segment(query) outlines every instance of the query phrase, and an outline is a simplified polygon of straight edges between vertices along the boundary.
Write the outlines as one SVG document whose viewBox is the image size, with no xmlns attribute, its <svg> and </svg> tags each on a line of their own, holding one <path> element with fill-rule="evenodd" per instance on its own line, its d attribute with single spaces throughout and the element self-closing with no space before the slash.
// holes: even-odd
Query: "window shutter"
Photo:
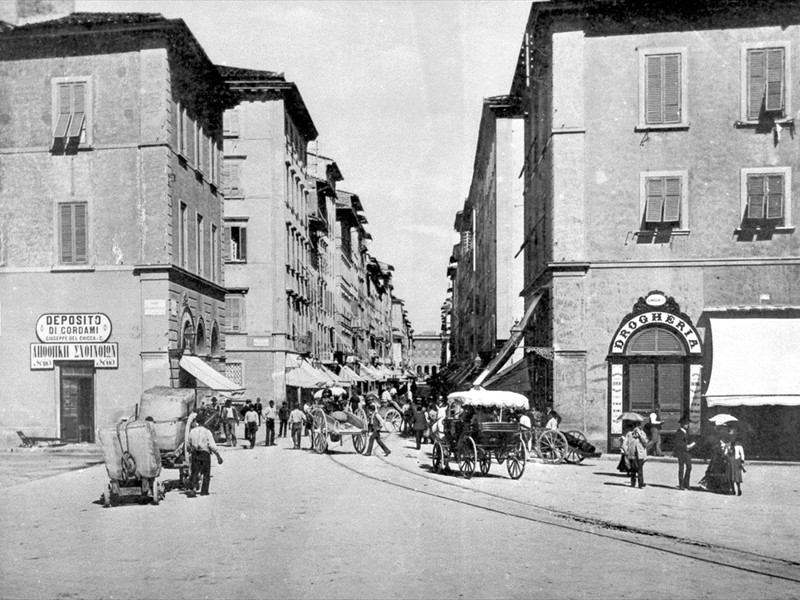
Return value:
<svg viewBox="0 0 800 600">
<path fill-rule="evenodd" d="M 628 364 L 629 376 L 629 398 L 630 410 L 636 412 L 648 412 L 653 408 L 655 389 L 655 364 Z"/>
<path fill-rule="evenodd" d="M 245 261 L 247 260 L 247 228 L 241 227 L 239 230 L 239 247 L 240 245 L 239 256 L 240 260 Z"/>
<path fill-rule="evenodd" d="M 68 84 L 57 85 L 58 103 L 59 111 L 54 133 L 54 138 L 63 138 L 66 136 L 72 112 L 72 86 Z"/>
<path fill-rule="evenodd" d="M 662 75 L 662 56 L 648 56 L 646 62 L 646 93 L 645 98 L 646 124 L 659 124 L 664 123 L 662 105 L 662 88 L 663 84 Z"/>
<path fill-rule="evenodd" d="M 765 96 L 766 110 L 774 112 L 782 112 L 784 108 L 784 48 L 774 48 L 766 51 L 766 91 Z"/>
<path fill-rule="evenodd" d="M 767 188 L 766 209 L 766 219 L 783 219 L 783 213 L 784 179 L 783 175 L 768 175 L 766 179 Z"/>
<path fill-rule="evenodd" d="M 231 170 L 231 166 L 229 162 L 225 161 L 224 160 L 222 168 L 222 181 L 223 187 L 225 194 L 229 194 L 230 192 Z"/>
<path fill-rule="evenodd" d="M 196 138 L 196 125 L 193 119 L 187 116 L 186 127 L 186 138 L 187 142 L 186 151 L 186 156 L 189 161 L 195 165 L 197 164 L 195 151 L 196 152 L 195 144 Z"/>
<path fill-rule="evenodd" d="M 663 112 L 664 116 L 663 123 L 681 123 L 681 57 L 678 53 L 674 55 L 668 55 L 663 57 L 664 71 L 663 77 L 664 93 L 664 107 Z"/>
<path fill-rule="evenodd" d="M 664 178 L 648 178 L 646 181 L 646 196 L 645 219 L 645 223 L 660 223 L 662 220 L 662 213 L 664 190 Z"/>
<path fill-rule="evenodd" d="M 87 261 L 87 223 L 86 204 L 72 204 L 74 215 L 74 262 L 80 264 L 85 264 Z"/>
<path fill-rule="evenodd" d="M 60 246 L 61 264 L 71 264 L 74 258 L 73 251 L 72 209 L 70 204 L 62 204 L 60 207 Z"/>
<path fill-rule="evenodd" d="M 223 116 L 223 123 L 224 135 L 231 136 L 239 136 L 239 116 L 238 111 L 232 110 L 226 112 Z"/>
<path fill-rule="evenodd" d="M 747 218 L 752 219 L 761 219 L 764 215 L 764 199 L 765 177 L 761 175 L 749 175 L 747 179 Z"/>
<path fill-rule="evenodd" d="M 762 50 L 748 50 L 748 120 L 754 121 L 759 119 L 764 100 L 766 80 L 766 51 Z"/>
<path fill-rule="evenodd" d="M 229 189 L 232 194 L 237 195 L 241 193 L 241 164 L 237 162 L 230 164 L 229 173 L 230 178 L 229 179 L 230 183 L 229 185 Z"/>
<path fill-rule="evenodd" d="M 73 115 L 67 133 L 67 137 L 74 138 L 80 137 L 84 123 L 86 111 L 86 85 L 83 83 L 72 84 L 73 106 Z"/>
<path fill-rule="evenodd" d="M 665 194 L 663 216 L 663 221 L 667 223 L 678 223 L 680 220 L 681 194 L 682 190 L 681 182 L 681 178 L 677 177 L 667 177 L 665 184 Z"/>
<path fill-rule="evenodd" d="M 229 331 L 241 331 L 241 298 L 235 297 L 229 297 L 227 300 L 227 308 L 229 323 Z"/>
</svg>

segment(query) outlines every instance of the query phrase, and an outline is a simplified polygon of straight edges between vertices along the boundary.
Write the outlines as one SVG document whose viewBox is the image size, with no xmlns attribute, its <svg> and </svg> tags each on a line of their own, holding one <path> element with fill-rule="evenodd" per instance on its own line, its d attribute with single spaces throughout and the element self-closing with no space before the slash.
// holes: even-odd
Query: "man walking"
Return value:
<svg viewBox="0 0 800 600">
<path fill-rule="evenodd" d="M 662 422 L 659 417 L 660 406 L 658 402 L 656 402 L 653 409 L 649 417 L 650 421 L 651 439 L 650 447 L 653 449 L 653 456 L 663 456 L 661 445 L 660 430 L 661 432 Z"/>
<path fill-rule="evenodd" d="M 219 453 L 211 432 L 202 424 L 194 419 L 187 441 L 187 448 L 191 455 L 191 471 L 188 496 L 195 497 L 198 478 L 202 476 L 201 495 L 208 495 L 210 482 L 210 456 L 213 452 L 216 457 L 219 465 L 223 464 L 223 460 Z"/>
<path fill-rule="evenodd" d="M 674 454 L 678 462 L 678 489 L 682 490 L 686 490 L 690 489 L 690 477 L 692 468 L 691 451 L 695 445 L 694 441 L 689 443 L 690 418 L 684 414 L 679 421 L 680 427 L 673 437 L 674 450 Z"/>
<path fill-rule="evenodd" d="M 236 427 L 238 424 L 238 413 L 233 407 L 230 399 L 227 399 L 222 409 L 223 425 L 225 433 L 227 445 L 235 447 L 237 443 L 236 436 Z"/>
<path fill-rule="evenodd" d="M 297 405 L 291 412 L 288 419 L 291 430 L 291 434 L 295 449 L 300 449 L 303 429 L 306 419 L 305 413 Z"/>
<path fill-rule="evenodd" d="M 259 416 L 254 405 L 248 405 L 248 409 L 244 417 L 246 439 L 250 442 L 250 449 L 254 448 L 256 444 L 256 436 L 259 425 Z"/>
<path fill-rule="evenodd" d="M 266 424 L 266 433 L 265 446 L 271 446 L 275 445 L 275 422 L 278 417 L 278 412 L 275 408 L 274 401 L 270 400 L 267 407 L 264 411 L 264 415 Z"/>
<path fill-rule="evenodd" d="M 372 434 L 371 433 L 367 449 L 365 454 L 368 456 L 372 455 L 373 444 L 376 440 L 378 444 L 384 451 L 386 457 L 390 456 L 391 452 L 381 439 L 380 434 L 384 424 L 384 420 L 372 403 L 368 409 L 368 419 L 371 425 Z"/>
<path fill-rule="evenodd" d="M 287 425 L 289 417 L 289 410 L 286 402 L 284 401 L 278 410 L 279 423 L 279 428 L 278 437 L 286 437 L 287 433 Z"/>
</svg>

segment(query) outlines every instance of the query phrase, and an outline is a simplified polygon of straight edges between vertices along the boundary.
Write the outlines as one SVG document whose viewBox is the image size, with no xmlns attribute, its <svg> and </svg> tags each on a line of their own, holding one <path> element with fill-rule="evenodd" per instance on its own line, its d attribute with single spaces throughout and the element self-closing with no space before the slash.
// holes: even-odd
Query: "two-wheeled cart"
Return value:
<svg viewBox="0 0 800 600">
<path fill-rule="evenodd" d="M 343 438 L 350 436 L 356 453 L 363 454 L 366 449 L 367 443 L 368 422 L 366 415 L 360 407 L 355 413 L 337 410 L 329 412 L 322 406 L 317 406 L 311 409 L 311 444 L 314 451 L 320 454 L 326 453 L 330 445 L 337 443 L 343 446 Z"/>
</svg>

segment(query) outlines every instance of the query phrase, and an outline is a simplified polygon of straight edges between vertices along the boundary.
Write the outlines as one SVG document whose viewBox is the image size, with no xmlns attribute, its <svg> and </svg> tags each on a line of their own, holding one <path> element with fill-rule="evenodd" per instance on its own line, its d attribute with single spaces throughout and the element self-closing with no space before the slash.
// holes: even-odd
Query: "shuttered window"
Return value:
<svg viewBox="0 0 800 600">
<path fill-rule="evenodd" d="M 655 397 L 655 364 L 630 364 L 628 368 L 629 381 L 628 392 L 629 405 L 631 411 L 648 413 L 652 408 Z"/>
<path fill-rule="evenodd" d="M 72 81 L 54 80 L 54 109 L 53 150 L 62 150 L 70 146 L 89 143 L 88 131 L 90 100 L 90 88 L 88 80 Z"/>
<path fill-rule="evenodd" d="M 243 312 L 244 300 L 242 296 L 228 296 L 226 299 L 226 307 L 228 331 L 233 332 L 239 332 L 244 330 L 244 316 Z"/>
<path fill-rule="evenodd" d="M 746 218 L 758 220 L 782 220 L 784 212 L 784 178 L 782 174 L 766 174 L 752 174 L 747 176 L 747 199 Z"/>
<path fill-rule="evenodd" d="M 650 125 L 680 124 L 682 120 L 682 105 L 681 54 L 647 55 L 645 63 L 645 124 Z"/>
<path fill-rule="evenodd" d="M 242 183 L 242 165 L 241 160 L 225 160 L 223 164 L 222 177 L 223 192 L 226 196 L 235 197 L 240 197 L 244 195 Z"/>
<path fill-rule="evenodd" d="M 239 118 L 239 112 L 235 110 L 227 110 L 223 116 L 223 135 L 227 137 L 237 137 L 240 135 Z"/>
<path fill-rule="evenodd" d="M 658 327 L 650 327 L 639 332 L 633 336 L 627 346 L 626 354 L 631 355 L 646 355 L 650 354 L 669 355 L 684 355 L 685 351 L 683 346 L 679 339 L 670 331 L 666 329 Z"/>
<path fill-rule="evenodd" d="M 774 116 L 785 116 L 785 79 L 786 75 L 785 54 L 785 48 L 764 48 L 747 50 L 747 119 L 751 121 L 758 121 L 762 113 L 768 113 Z"/>
<path fill-rule="evenodd" d="M 679 224 L 681 209 L 682 182 L 680 177 L 650 177 L 646 178 L 645 224 Z"/>
<path fill-rule="evenodd" d="M 87 264 L 88 258 L 87 203 L 65 203 L 59 205 L 59 236 L 60 264 Z"/>
</svg>

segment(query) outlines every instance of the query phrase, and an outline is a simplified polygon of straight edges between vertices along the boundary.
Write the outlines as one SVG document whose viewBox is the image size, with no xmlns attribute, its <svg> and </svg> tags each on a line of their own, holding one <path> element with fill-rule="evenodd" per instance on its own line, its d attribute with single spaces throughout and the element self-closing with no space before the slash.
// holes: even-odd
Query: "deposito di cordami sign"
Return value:
<svg viewBox="0 0 800 600">
<path fill-rule="evenodd" d="M 49 344 L 60 343 L 87 343 L 100 344 L 108 340 L 111 334 L 112 328 L 110 319 L 104 314 L 100 313 L 48 313 L 39 317 L 36 326 L 36 335 L 41 342 Z"/>
</svg>

